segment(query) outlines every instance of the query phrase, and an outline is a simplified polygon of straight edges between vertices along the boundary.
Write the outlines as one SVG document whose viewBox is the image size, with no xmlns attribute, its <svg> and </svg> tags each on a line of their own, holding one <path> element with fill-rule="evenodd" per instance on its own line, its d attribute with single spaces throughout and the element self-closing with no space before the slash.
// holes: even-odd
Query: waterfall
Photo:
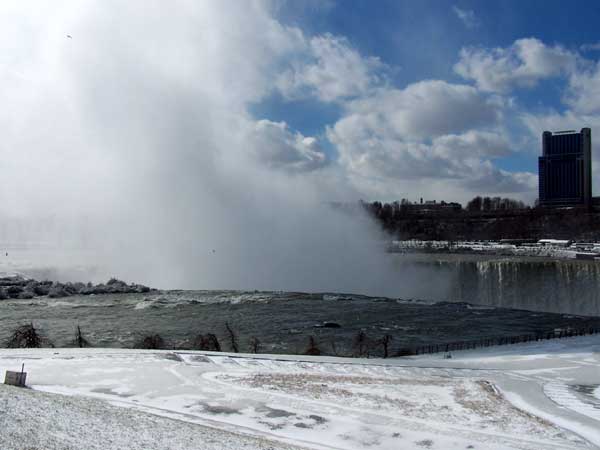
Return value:
<svg viewBox="0 0 600 450">
<path fill-rule="evenodd" d="M 459 257 L 452 260 L 437 261 L 440 266 L 451 266 L 453 275 L 449 295 L 453 300 L 485 305 L 581 315 L 600 316 L 600 264 L 592 261 L 562 260 L 494 259 L 476 261 L 467 257 L 463 259 Z"/>
</svg>

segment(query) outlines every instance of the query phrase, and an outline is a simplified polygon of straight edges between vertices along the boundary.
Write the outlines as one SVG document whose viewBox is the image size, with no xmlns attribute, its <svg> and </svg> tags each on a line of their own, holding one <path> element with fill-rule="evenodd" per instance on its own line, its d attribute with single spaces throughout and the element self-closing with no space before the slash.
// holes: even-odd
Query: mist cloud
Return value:
<svg viewBox="0 0 600 450">
<path fill-rule="evenodd" d="M 304 136 L 282 123 L 251 117 L 249 105 L 268 95 L 288 56 L 301 52 L 306 40 L 299 29 L 284 26 L 272 17 L 268 2 L 237 2 L 234 7 L 218 2 L 180 2 L 176 6 L 162 2 L 120 2 L 105 1 L 40 4 L 2 3 L 0 17 L 1 91 L 1 117 L 6 129 L 1 143 L 3 180 L 0 196 L 5 215 L 39 223 L 48 220 L 85 228 L 85 232 L 73 231 L 85 241 L 87 264 L 98 266 L 98 276 L 114 275 L 160 287 L 181 288 L 275 289 L 325 291 L 346 291 L 404 296 L 413 292 L 401 280 L 419 276 L 412 268 L 400 277 L 382 252 L 382 238 L 366 218 L 349 219 L 330 209 L 326 202 L 335 199 L 344 178 L 335 169 L 324 167 L 325 158 L 315 137 Z M 316 177 L 312 172 L 317 168 L 325 172 Z"/>
</svg>

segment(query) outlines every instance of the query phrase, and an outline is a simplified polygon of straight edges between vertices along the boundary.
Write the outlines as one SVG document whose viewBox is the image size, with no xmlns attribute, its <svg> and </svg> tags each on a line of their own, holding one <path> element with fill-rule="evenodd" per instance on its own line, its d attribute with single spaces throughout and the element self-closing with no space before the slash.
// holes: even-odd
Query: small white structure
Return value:
<svg viewBox="0 0 600 450">
<path fill-rule="evenodd" d="M 570 240 L 548 239 L 540 239 L 537 243 L 543 246 L 568 247 L 571 243 Z"/>
</svg>

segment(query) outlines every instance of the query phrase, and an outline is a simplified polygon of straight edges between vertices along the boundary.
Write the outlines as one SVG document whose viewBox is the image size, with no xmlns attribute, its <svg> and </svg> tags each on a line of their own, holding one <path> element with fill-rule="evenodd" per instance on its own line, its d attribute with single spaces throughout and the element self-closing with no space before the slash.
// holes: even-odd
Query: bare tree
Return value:
<svg viewBox="0 0 600 450">
<path fill-rule="evenodd" d="M 237 336 L 233 329 L 231 328 L 228 322 L 226 322 L 225 325 L 226 330 L 229 337 L 230 343 L 231 348 L 233 352 L 238 353 L 239 351 L 239 347 L 237 339 Z"/>
<path fill-rule="evenodd" d="M 309 336 L 309 340 L 308 345 L 304 353 L 306 355 L 320 356 L 321 352 L 315 339 L 314 336 Z"/>
<path fill-rule="evenodd" d="M 388 358 L 389 354 L 389 348 L 390 344 L 393 339 L 393 337 L 389 334 L 385 334 L 380 340 L 380 342 L 383 348 L 383 356 L 384 358 Z"/>
<path fill-rule="evenodd" d="M 250 340 L 250 344 L 251 352 L 256 354 L 260 352 L 261 343 L 259 339 L 256 337 L 252 337 Z"/>
<path fill-rule="evenodd" d="M 369 346 L 368 338 L 366 334 L 363 330 L 359 330 L 354 338 L 353 344 L 354 356 L 359 357 L 369 357 L 369 351 L 368 344 Z"/>
<path fill-rule="evenodd" d="M 86 339 L 84 338 L 79 325 L 78 324 L 77 328 L 73 342 L 74 345 L 80 348 L 90 347 L 91 346 L 90 342 Z"/>
<path fill-rule="evenodd" d="M 330 343 L 332 354 L 335 356 L 340 356 L 340 355 L 337 344 L 337 339 L 335 336 L 331 338 Z"/>
</svg>

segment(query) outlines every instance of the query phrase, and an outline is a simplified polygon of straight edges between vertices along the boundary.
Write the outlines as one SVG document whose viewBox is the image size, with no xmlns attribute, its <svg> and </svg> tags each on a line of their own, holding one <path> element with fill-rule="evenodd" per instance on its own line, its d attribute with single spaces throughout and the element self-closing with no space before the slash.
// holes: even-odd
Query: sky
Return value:
<svg viewBox="0 0 600 450">
<path fill-rule="evenodd" d="M 426 198 L 463 202 L 478 194 L 508 195 L 531 202 L 536 198 L 537 166 L 542 131 L 593 127 L 599 122 L 600 102 L 593 97 L 600 88 L 600 35 L 594 26 L 600 18 L 600 7 L 595 2 L 527 1 L 480 2 L 474 1 L 291 1 L 281 0 L 240 2 L 232 0 L 193 10 L 187 2 L 177 3 L 164 17 L 148 19 L 148 27 L 156 27 L 155 39 L 142 40 L 127 23 L 127 13 L 139 23 L 162 6 L 135 1 L 128 5 L 110 0 L 104 10 L 123 13 L 110 39 L 120 38 L 123 45 L 140 56 L 160 56 L 159 46 L 171 45 L 163 62 L 222 77 L 221 98 L 237 97 L 232 107 L 252 125 L 252 138 L 263 148 L 254 150 L 254 160 L 281 173 L 336 179 L 337 189 L 327 192 L 328 200 Z M 2 5 L 6 21 L 0 75 L 5 86 L 2 101 L 23 103 L 16 92 L 32 95 L 31 83 L 39 87 L 43 76 L 33 65 L 59 65 L 78 52 L 99 50 L 92 41 L 110 30 L 102 24 L 102 15 L 91 18 L 94 2 L 61 2 L 51 7 L 35 1 L 19 7 L 18 2 Z M 177 31 L 171 36 L 163 36 L 161 31 L 185 19 L 190 32 Z M 96 28 L 79 29 L 75 24 L 95 20 Z M 114 55 L 104 55 L 107 64 L 119 65 Z M 215 62 L 201 61 L 208 49 Z M 248 15 L 243 27 L 237 25 L 242 15 Z M 15 108 L 4 108 L 4 113 L 12 117 Z M 196 88 L 201 88 L 203 75 L 198 74 Z M 54 83 L 51 90 L 69 89 Z"/>
<path fill-rule="evenodd" d="M 394 199 L 405 196 L 413 200 L 423 195 L 431 198 L 464 201 L 477 194 L 492 195 L 503 194 L 531 202 L 537 197 L 537 158 L 541 150 L 540 134 L 546 129 L 553 131 L 596 126 L 599 108 L 591 98 L 600 79 L 597 65 L 600 54 L 600 36 L 595 25 L 600 18 L 600 7 L 594 2 L 576 1 L 568 4 L 560 1 L 496 2 L 382 1 L 280 3 L 276 16 L 285 25 L 298 27 L 314 39 L 325 36 L 339 44 L 338 50 L 355 70 L 343 68 L 343 63 L 317 66 L 339 80 L 339 87 L 346 79 L 348 92 L 336 96 L 313 87 L 312 96 L 293 97 L 280 90 L 252 107 L 253 114 L 285 123 L 304 135 L 317 136 L 329 160 L 342 165 L 351 182 L 367 198 Z M 370 80 L 362 85 L 350 83 L 352 75 L 359 76 L 359 66 Z M 354 51 L 361 62 L 349 62 Z M 412 102 L 421 103 L 421 111 Z"/>
<path fill-rule="evenodd" d="M 348 1 L 224 0 L 215 1 L 93 0 L 41 2 L 0 1 L 0 219 L 0 239 L 40 235 L 40 228 L 60 230 L 62 240 L 83 234 L 106 253 L 114 274 L 125 273 L 138 282 L 162 280 L 163 285 L 174 287 L 257 287 L 337 289 L 384 285 L 395 276 L 382 267 L 381 278 L 365 281 L 362 276 L 374 267 L 371 226 L 338 219 L 324 206 L 333 201 L 428 199 L 465 202 L 477 195 L 506 196 L 532 203 L 537 195 L 536 164 L 542 131 L 592 127 L 592 142 L 600 124 L 600 34 L 596 30 L 600 8 L 593 2 Z M 594 182 L 599 185 L 598 146 L 594 146 Z M 28 226 L 7 227 L 8 219 L 27 220 Z"/>
</svg>

